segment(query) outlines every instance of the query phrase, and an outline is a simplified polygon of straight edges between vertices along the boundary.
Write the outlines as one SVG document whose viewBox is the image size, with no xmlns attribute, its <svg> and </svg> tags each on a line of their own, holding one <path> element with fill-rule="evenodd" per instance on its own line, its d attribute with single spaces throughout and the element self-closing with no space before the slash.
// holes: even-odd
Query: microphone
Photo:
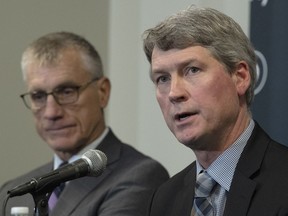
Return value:
<svg viewBox="0 0 288 216">
<path fill-rule="evenodd" d="M 19 185 L 7 192 L 7 193 L 10 198 L 16 196 L 20 196 L 29 193 L 33 194 L 38 192 L 45 193 L 51 192 L 53 189 L 62 183 L 71 180 L 86 176 L 98 176 L 102 174 L 106 167 L 107 159 L 106 155 L 102 152 L 98 150 L 93 150 L 91 149 L 83 154 L 81 158 L 70 164 L 65 165 L 57 169 L 42 176 L 36 178 L 32 178 L 29 182 Z"/>
</svg>

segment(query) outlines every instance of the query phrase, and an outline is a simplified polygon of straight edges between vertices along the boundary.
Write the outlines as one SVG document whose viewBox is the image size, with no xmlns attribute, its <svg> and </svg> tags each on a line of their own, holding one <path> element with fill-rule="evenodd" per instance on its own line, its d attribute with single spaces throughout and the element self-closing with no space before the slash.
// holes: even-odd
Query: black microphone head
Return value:
<svg viewBox="0 0 288 216">
<path fill-rule="evenodd" d="M 107 158 L 105 154 L 102 151 L 98 150 L 90 149 L 82 155 L 82 159 L 83 159 L 88 163 L 90 168 L 89 175 L 90 176 L 98 176 L 102 174 L 106 167 L 107 162 Z"/>
</svg>

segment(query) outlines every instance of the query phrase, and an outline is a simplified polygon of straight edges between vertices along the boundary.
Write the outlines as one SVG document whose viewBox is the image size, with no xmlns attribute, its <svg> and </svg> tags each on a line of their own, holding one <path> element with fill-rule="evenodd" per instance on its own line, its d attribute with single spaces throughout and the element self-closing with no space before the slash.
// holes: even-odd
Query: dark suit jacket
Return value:
<svg viewBox="0 0 288 216">
<path fill-rule="evenodd" d="M 100 177 L 84 177 L 69 182 L 62 193 L 55 208 L 50 214 L 52 216 L 109 216 L 126 216 L 145 215 L 147 210 L 148 198 L 151 194 L 150 190 L 155 188 L 165 181 L 169 178 L 167 171 L 157 162 L 145 156 L 130 146 L 122 143 L 110 130 L 108 134 L 100 144 L 98 149 L 105 153 L 108 159 L 107 168 Z M 0 209 L 2 214 L 2 204 L 7 191 L 20 184 L 27 182 L 33 177 L 40 176 L 52 170 L 52 162 L 3 185 L 0 191 Z M 14 206 L 29 206 L 31 214 L 35 205 L 31 194 L 9 198 L 6 210 L 6 216 L 10 215 L 10 209 Z"/>
<path fill-rule="evenodd" d="M 274 141 L 256 124 L 252 134 L 238 162 L 227 199 L 224 214 L 224 216 L 272 216 L 276 215 L 280 216 L 288 215 L 288 148 Z M 160 187 L 155 193 L 150 208 L 150 216 L 190 216 L 193 203 L 196 171 L 196 165 L 194 161 L 192 164 L 187 167 L 182 171 L 174 176 Z"/>
</svg>

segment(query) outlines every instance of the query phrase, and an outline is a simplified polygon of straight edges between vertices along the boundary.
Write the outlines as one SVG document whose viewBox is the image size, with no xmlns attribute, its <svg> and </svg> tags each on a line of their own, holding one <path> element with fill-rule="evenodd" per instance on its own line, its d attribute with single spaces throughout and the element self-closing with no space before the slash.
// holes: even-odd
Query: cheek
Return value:
<svg viewBox="0 0 288 216">
<path fill-rule="evenodd" d="M 165 108 L 167 107 L 166 103 L 168 103 L 165 101 L 169 99 L 165 99 L 165 97 L 163 95 L 157 94 L 156 98 L 161 110 L 164 115 L 165 113 Z"/>
<path fill-rule="evenodd" d="M 34 124 L 38 132 L 42 132 L 40 131 L 43 130 L 43 126 L 42 122 L 43 122 L 41 118 L 41 116 L 38 112 L 38 115 L 37 113 L 33 113 L 34 120 Z"/>
<path fill-rule="evenodd" d="M 235 86 L 231 80 L 231 79 L 221 76 L 223 77 L 215 77 L 215 79 L 208 81 L 200 87 L 193 89 L 192 94 L 192 100 L 195 104 L 200 109 L 202 114 L 205 119 L 214 119 L 213 121 L 217 119 L 221 116 L 226 113 L 227 115 L 229 114 L 225 112 L 231 112 L 230 108 L 231 109 L 235 108 L 235 98 L 237 98 L 237 94 L 236 91 Z"/>
<path fill-rule="evenodd" d="M 102 117 L 102 111 L 100 106 L 96 103 L 97 104 L 90 102 L 92 103 L 88 104 L 81 109 L 80 109 L 78 113 L 74 114 L 76 115 L 75 117 L 79 123 L 81 127 L 81 130 L 85 130 L 83 132 L 96 128 L 95 127 L 94 125 L 99 123 L 99 122 Z"/>
<path fill-rule="evenodd" d="M 230 80 L 232 79 L 224 79 L 219 83 L 215 84 L 215 86 L 210 89 L 211 93 L 210 98 L 210 104 L 207 104 L 214 108 L 210 111 L 215 113 L 214 114 L 218 115 L 219 118 L 227 116 L 231 117 L 231 115 L 235 115 L 233 113 L 237 110 L 238 102 L 238 98 L 236 89 L 234 83 Z"/>
<path fill-rule="evenodd" d="M 236 89 L 234 83 L 232 79 L 228 74 L 224 74 L 224 76 L 218 76 L 211 82 L 210 83 L 209 87 L 207 90 L 206 94 L 210 94 L 208 93 L 210 92 L 211 97 L 215 99 L 215 100 L 219 100 L 223 99 L 225 101 L 229 102 L 229 100 L 231 97 L 232 94 L 234 98 L 234 96 L 238 95 L 234 93 L 236 93 Z"/>
</svg>

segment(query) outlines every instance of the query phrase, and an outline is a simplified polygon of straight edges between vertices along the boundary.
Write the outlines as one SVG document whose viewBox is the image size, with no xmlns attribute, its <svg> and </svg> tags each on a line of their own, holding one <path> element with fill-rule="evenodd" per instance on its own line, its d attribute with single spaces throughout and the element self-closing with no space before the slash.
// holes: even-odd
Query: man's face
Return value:
<svg viewBox="0 0 288 216">
<path fill-rule="evenodd" d="M 74 154 L 97 138 L 103 131 L 105 127 L 103 112 L 103 108 L 107 105 L 110 91 L 109 81 L 105 78 L 101 79 L 90 84 L 84 90 L 79 92 L 79 98 L 75 103 L 63 105 L 59 105 L 55 100 L 52 95 L 48 95 L 45 106 L 38 110 L 32 110 L 35 120 L 35 125 L 38 133 L 56 153 L 62 154 Z M 78 53 L 73 50 L 67 50 L 62 52 L 62 56 L 58 64 L 51 66 L 39 66 L 39 62 L 30 63 L 26 70 L 27 77 L 26 81 L 29 92 L 39 91 L 50 92 L 56 89 L 70 87 L 81 86 L 91 81 L 92 76 L 85 68 Z"/>
<path fill-rule="evenodd" d="M 166 51 L 161 50 L 156 47 L 153 51 L 151 65 L 151 77 L 156 87 L 156 96 L 166 122 L 169 128 L 180 142 L 195 150 L 220 150 L 222 147 L 221 140 L 225 140 L 232 126 L 236 121 L 240 109 L 238 91 L 239 78 L 235 75 L 230 75 L 222 64 L 212 57 L 208 49 L 200 46 L 194 46 L 183 49 L 173 49 Z"/>
</svg>

